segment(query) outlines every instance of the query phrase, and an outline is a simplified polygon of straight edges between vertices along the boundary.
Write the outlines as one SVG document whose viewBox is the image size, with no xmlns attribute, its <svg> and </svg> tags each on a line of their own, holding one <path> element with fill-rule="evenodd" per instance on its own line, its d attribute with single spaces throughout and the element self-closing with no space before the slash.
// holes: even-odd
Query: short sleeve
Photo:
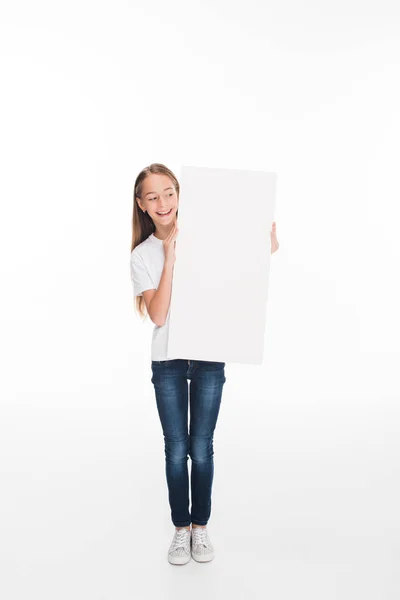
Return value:
<svg viewBox="0 0 400 600">
<path fill-rule="evenodd" d="M 130 268 L 131 274 L 131 279 L 133 287 L 134 296 L 143 296 L 142 292 L 149 289 L 157 289 L 153 282 L 149 273 L 142 259 L 137 253 L 133 252 L 131 254 Z"/>
</svg>

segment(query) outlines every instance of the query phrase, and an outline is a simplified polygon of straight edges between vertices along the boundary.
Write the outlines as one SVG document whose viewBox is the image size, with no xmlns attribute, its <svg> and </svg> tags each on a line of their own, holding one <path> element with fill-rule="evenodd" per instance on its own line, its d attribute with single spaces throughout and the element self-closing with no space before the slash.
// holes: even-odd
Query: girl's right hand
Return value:
<svg viewBox="0 0 400 600">
<path fill-rule="evenodd" d="M 166 238 L 163 243 L 164 250 L 165 256 L 165 263 L 169 264 L 174 265 L 176 257 L 175 254 L 175 244 L 176 240 L 179 230 L 175 221 L 175 224 L 171 231 Z"/>
</svg>

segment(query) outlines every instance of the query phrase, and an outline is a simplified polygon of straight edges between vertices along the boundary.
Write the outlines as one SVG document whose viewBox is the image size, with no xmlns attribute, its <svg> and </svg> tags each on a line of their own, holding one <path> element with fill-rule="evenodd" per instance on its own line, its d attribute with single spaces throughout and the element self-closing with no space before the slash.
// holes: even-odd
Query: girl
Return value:
<svg viewBox="0 0 400 600">
<path fill-rule="evenodd" d="M 192 557 L 201 563 L 214 559 L 214 549 L 206 528 L 211 512 L 211 494 L 214 470 L 213 457 L 213 437 L 219 412 L 225 377 L 225 363 L 176 358 L 167 360 L 167 347 L 171 294 L 175 256 L 175 244 L 179 230 L 177 224 L 180 186 L 175 176 L 164 164 L 154 163 L 140 171 L 134 185 L 131 258 L 131 274 L 137 310 L 144 317 L 148 314 L 155 325 L 153 332 L 151 351 L 152 382 L 155 390 L 156 403 L 164 438 L 165 466 L 171 517 L 175 530 L 168 552 L 168 559 L 171 564 L 186 564 Z M 188 455 L 191 455 L 191 512 L 189 512 L 189 481 L 187 463 Z M 274 222 L 271 237 L 271 252 L 278 249 Z M 188 433 L 188 405 L 190 401 L 190 421 Z M 190 390 L 189 401 L 188 379 Z"/>
</svg>

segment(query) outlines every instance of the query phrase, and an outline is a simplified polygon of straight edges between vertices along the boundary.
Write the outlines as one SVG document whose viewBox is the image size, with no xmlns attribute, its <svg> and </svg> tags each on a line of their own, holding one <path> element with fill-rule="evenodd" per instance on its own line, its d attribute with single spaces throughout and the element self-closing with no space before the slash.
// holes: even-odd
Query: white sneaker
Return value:
<svg viewBox="0 0 400 600">
<path fill-rule="evenodd" d="M 182 528 L 180 529 L 176 530 L 172 542 L 168 551 L 168 560 L 171 564 L 175 564 L 179 565 L 186 564 L 190 560 L 191 556 L 191 534 L 190 529 Z"/>
<path fill-rule="evenodd" d="M 199 562 L 205 562 L 210 561 L 214 558 L 215 554 L 213 546 L 209 538 L 207 528 L 205 527 L 192 527 L 192 545 L 191 554 L 194 559 Z"/>
</svg>

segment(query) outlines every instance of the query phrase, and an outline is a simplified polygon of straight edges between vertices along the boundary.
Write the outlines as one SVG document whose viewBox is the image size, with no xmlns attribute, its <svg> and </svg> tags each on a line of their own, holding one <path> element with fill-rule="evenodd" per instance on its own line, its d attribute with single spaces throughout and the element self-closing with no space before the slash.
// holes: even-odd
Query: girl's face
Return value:
<svg viewBox="0 0 400 600">
<path fill-rule="evenodd" d="M 151 173 L 144 180 L 142 186 L 142 200 L 136 198 L 141 209 L 147 211 L 149 215 L 153 220 L 156 225 L 160 225 L 162 229 L 163 225 L 171 224 L 175 219 L 175 215 L 178 208 L 178 199 L 176 190 L 173 183 L 169 177 L 163 174 L 158 174 Z M 163 215 L 159 213 L 168 213 Z"/>
</svg>

